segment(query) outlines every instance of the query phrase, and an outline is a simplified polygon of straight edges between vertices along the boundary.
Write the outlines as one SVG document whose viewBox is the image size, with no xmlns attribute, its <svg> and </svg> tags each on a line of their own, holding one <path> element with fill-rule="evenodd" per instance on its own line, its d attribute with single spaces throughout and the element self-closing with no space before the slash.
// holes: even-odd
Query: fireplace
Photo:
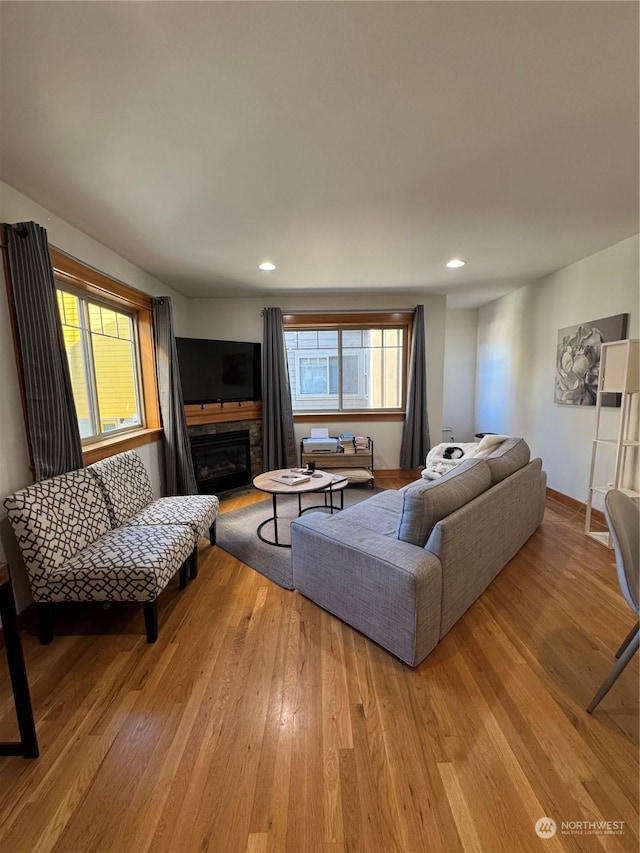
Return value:
<svg viewBox="0 0 640 853">
<path fill-rule="evenodd" d="M 249 430 L 223 433 L 190 436 L 191 450 L 199 493 L 213 494 L 240 486 L 251 484 L 251 474 L 250 441 Z"/>
</svg>

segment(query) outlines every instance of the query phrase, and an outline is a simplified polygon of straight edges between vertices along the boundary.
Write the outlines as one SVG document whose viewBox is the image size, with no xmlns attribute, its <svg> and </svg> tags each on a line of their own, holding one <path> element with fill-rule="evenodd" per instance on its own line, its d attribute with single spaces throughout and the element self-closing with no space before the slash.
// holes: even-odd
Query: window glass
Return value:
<svg viewBox="0 0 640 853">
<path fill-rule="evenodd" d="M 337 356 L 330 356 L 328 361 L 329 373 L 329 393 L 332 395 L 337 395 L 339 387 L 338 362 L 338 357 Z"/>
<path fill-rule="evenodd" d="M 337 349 L 338 343 L 338 335 L 337 330 L 320 330 L 318 333 L 318 343 L 319 347 Z"/>
<path fill-rule="evenodd" d="M 326 395 L 329 391 L 328 370 L 327 357 L 301 357 L 298 362 L 299 384 L 299 394 L 309 396 Z"/>
<path fill-rule="evenodd" d="M 140 427 L 143 422 L 141 411 L 141 399 L 133 316 L 125 312 L 98 303 L 58 288 L 58 302 L 81 438 L 85 439 L 98 437 L 106 433 Z"/>
<path fill-rule="evenodd" d="M 406 327 L 382 328 L 290 329 L 285 331 L 285 343 L 287 352 L 293 412 L 304 412 L 388 410 L 401 411 L 404 404 Z"/>
<path fill-rule="evenodd" d="M 362 365 L 362 361 L 358 356 L 350 355 L 343 355 L 343 395 L 358 395 L 360 384 L 360 374 Z"/>
<path fill-rule="evenodd" d="M 116 314 L 118 331 L 117 336 L 121 339 L 128 340 L 132 340 L 133 336 L 132 333 L 133 325 L 131 321 L 131 318 L 123 314 Z"/>
<path fill-rule="evenodd" d="M 314 349 L 318 347 L 318 331 L 309 331 L 307 332 L 300 332 L 298 335 L 298 347 L 301 348 L 314 348 Z"/>
<path fill-rule="evenodd" d="M 342 334 L 342 347 L 361 347 L 363 342 L 362 341 L 363 332 L 360 330 L 345 330 Z"/>
<path fill-rule="evenodd" d="M 93 436 L 93 428 L 91 408 L 91 393 L 88 374 L 83 349 L 83 335 L 80 327 L 81 319 L 81 302 L 77 297 L 69 293 L 58 291 L 58 302 L 62 323 L 63 335 L 69 366 L 72 388 L 76 409 L 80 435 L 81 439 Z"/>
<path fill-rule="evenodd" d="M 136 389 L 135 354 L 131 340 L 123 340 L 107 335 L 92 334 L 92 341 L 101 431 L 140 426 L 140 418 Z M 107 331 L 111 327 L 105 322 L 104 327 Z"/>
</svg>

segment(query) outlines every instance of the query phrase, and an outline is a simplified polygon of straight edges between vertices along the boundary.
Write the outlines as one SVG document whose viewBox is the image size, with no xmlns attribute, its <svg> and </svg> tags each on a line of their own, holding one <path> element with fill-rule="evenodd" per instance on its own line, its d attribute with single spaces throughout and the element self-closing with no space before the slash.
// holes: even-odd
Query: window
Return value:
<svg viewBox="0 0 640 853">
<path fill-rule="evenodd" d="M 307 318 L 303 315 L 284 315 L 285 340 L 294 414 L 359 412 L 376 413 L 403 412 L 405 403 L 407 354 L 410 323 L 403 311 L 389 315 L 314 315 Z"/>
<path fill-rule="evenodd" d="M 300 397 L 325 396 L 337 396 L 339 389 L 338 357 L 331 355 L 321 355 L 313 357 L 296 353 L 296 367 L 298 392 Z M 343 395 L 352 397 L 358 394 L 358 387 L 364 388 L 364 381 L 359 382 L 359 376 L 364 380 L 364 374 L 359 371 L 361 359 L 352 355 L 343 355 Z"/>
<path fill-rule="evenodd" d="M 59 287 L 57 291 L 58 303 L 78 420 L 80 435 L 83 440 L 102 436 L 107 433 L 144 426 L 142 411 L 137 348 L 135 314 L 95 302 Z"/>
<path fill-rule="evenodd" d="M 58 304 L 85 462 L 89 464 L 105 456 L 155 440 L 160 432 L 152 330 L 151 298 L 88 267 L 52 248 L 50 252 L 56 281 Z"/>
</svg>

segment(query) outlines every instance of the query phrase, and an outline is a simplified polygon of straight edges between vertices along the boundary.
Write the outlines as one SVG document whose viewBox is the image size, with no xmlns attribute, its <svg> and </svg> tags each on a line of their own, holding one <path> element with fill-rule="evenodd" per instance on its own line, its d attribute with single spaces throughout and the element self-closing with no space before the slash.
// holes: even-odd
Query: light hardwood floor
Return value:
<svg viewBox="0 0 640 853">
<path fill-rule="evenodd" d="M 298 594 L 282 590 L 218 548 L 202 547 L 199 577 L 180 593 L 176 583 L 162 596 L 159 640 L 151 647 L 145 641 L 142 613 L 136 607 L 72 609 L 63 614 L 52 646 L 40 647 L 32 631 L 23 636 L 41 750 L 40 759 L 0 758 L 0 852 L 7 853 L 113 851 L 117 853 L 225 851 L 367 851 L 635 851 L 638 847 L 638 663 L 636 658 L 591 718 L 584 709 L 614 660 L 614 652 L 634 620 L 617 587 L 612 553 L 582 535 L 580 521 L 559 505 L 549 502 L 544 524 L 421 666 L 414 671 Z M 561 821 L 625 821 L 621 835 L 561 834 Z M 15 734 L 4 654 L 0 656 L 0 740 Z M 542 841 L 533 830 L 542 815 L 558 823 L 556 837 Z M 255 493 L 223 502 L 225 511 L 264 497 Z M 379 483 L 394 488 L 403 482 L 391 479 Z"/>
</svg>

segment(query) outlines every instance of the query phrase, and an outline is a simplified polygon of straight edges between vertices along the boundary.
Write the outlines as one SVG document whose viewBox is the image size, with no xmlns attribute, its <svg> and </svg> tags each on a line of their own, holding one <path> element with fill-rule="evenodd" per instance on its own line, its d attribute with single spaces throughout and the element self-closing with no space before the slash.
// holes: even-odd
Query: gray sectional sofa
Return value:
<svg viewBox="0 0 640 853">
<path fill-rule="evenodd" d="M 522 438 L 509 438 L 485 459 L 469 459 L 438 480 L 419 480 L 401 489 L 385 491 L 335 515 L 309 513 L 291 522 L 293 585 L 298 591 L 354 627 L 411 666 L 417 666 L 478 597 L 538 527 L 543 519 L 546 479 L 540 458 L 530 461 L 530 449 Z"/>
</svg>

